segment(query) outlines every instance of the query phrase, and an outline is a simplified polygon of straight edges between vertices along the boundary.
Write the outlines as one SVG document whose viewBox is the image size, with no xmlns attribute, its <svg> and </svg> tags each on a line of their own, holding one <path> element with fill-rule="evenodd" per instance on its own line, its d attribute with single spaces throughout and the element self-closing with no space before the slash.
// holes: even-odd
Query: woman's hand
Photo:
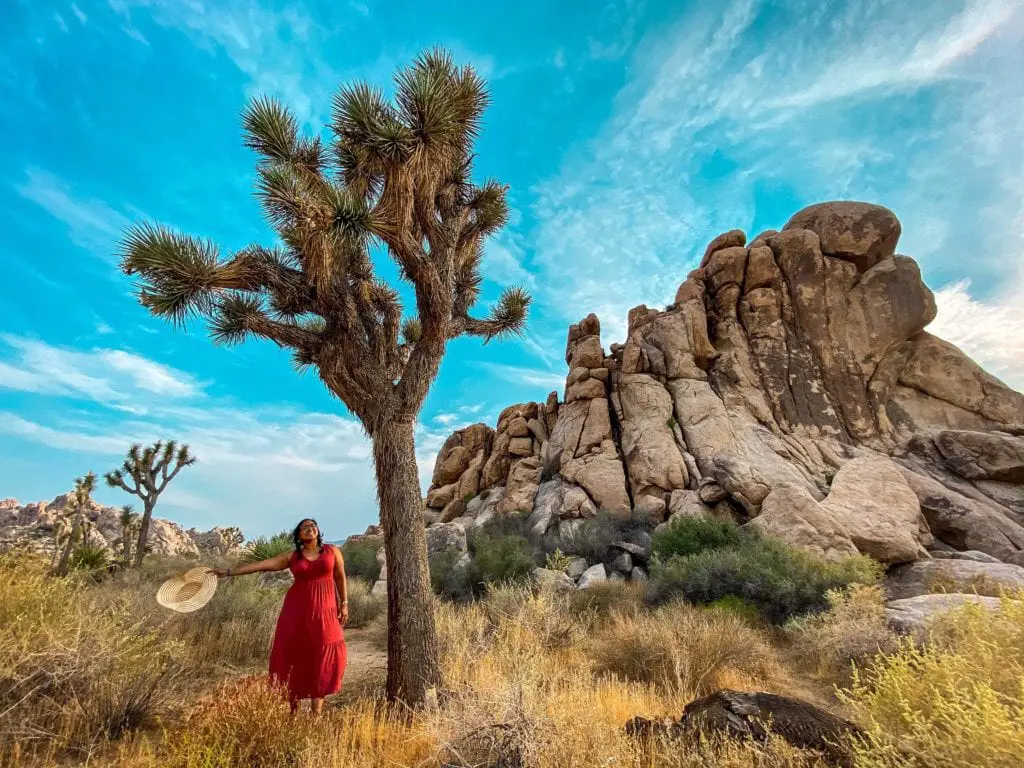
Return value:
<svg viewBox="0 0 1024 768">
<path fill-rule="evenodd" d="M 339 620 L 342 627 L 344 627 L 347 625 L 349 617 L 349 610 L 347 604 L 340 605 L 339 614 Z"/>
<path fill-rule="evenodd" d="M 211 569 L 214 574 L 220 578 L 228 577 L 229 573 L 229 569 L 225 568 L 214 568 L 216 569 Z"/>
</svg>

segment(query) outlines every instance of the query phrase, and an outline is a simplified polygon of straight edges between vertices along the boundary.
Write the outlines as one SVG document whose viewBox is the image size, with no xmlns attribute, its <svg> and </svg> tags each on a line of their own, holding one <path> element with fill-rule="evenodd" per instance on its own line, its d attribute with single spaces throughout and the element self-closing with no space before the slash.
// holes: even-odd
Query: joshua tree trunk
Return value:
<svg viewBox="0 0 1024 768">
<path fill-rule="evenodd" d="M 413 422 L 409 421 L 385 422 L 371 434 L 387 566 L 388 610 L 388 666 L 386 692 L 389 700 L 422 703 L 429 688 L 439 688 L 441 681 L 435 621 L 426 550 L 425 530 L 422 521 L 422 502 L 415 453 Z"/>
<path fill-rule="evenodd" d="M 145 549 L 148 537 L 149 527 L 155 503 L 151 503 L 147 500 L 144 504 L 144 511 L 140 523 L 134 562 L 134 567 L 140 567 L 142 563 L 145 553 Z"/>
<path fill-rule="evenodd" d="M 80 531 L 84 511 L 79 509 L 75 515 L 73 524 L 56 570 L 59 575 L 66 575 L 68 571 L 68 565 L 73 546 Z"/>
</svg>

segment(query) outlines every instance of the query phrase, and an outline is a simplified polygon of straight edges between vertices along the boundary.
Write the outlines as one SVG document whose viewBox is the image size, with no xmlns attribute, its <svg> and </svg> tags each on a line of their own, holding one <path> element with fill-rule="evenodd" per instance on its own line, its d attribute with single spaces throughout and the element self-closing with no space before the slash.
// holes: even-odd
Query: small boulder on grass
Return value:
<svg viewBox="0 0 1024 768">
<path fill-rule="evenodd" d="M 636 717 L 625 725 L 626 734 L 636 738 L 656 738 L 675 739 L 685 734 L 717 732 L 731 737 L 765 742 L 771 734 L 780 736 L 795 747 L 820 751 L 830 763 L 842 766 L 853 766 L 853 756 L 850 750 L 850 739 L 863 736 L 863 732 L 857 725 L 804 701 L 765 692 L 741 692 L 724 689 L 688 703 L 679 721 L 654 721 Z"/>
<path fill-rule="evenodd" d="M 541 589 L 547 589 L 557 591 L 570 591 L 575 589 L 575 585 L 572 579 L 562 571 L 558 571 L 539 567 L 532 570 L 532 581 Z"/>
<path fill-rule="evenodd" d="M 582 590 L 592 587 L 593 585 L 603 583 L 607 581 L 607 575 L 603 564 L 598 563 L 584 571 L 578 582 L 578 588 Z"/>
</svg>

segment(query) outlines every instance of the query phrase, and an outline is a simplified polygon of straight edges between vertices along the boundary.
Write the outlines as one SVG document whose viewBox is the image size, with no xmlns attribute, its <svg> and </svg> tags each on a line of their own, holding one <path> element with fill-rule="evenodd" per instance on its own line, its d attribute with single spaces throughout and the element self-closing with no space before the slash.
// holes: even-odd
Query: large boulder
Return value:
<svg viewBox="0 0 1024 768">
<path fill-rule="evenodd" d="M 803 488 L 784 484 L 773 489 L 763 502 L 761 514 L 747 525 L 767 535 L 778 538 L 826 559 L 835 561 L 859 552 L 848 532 L 832 515 Z"/>
<path fill-rule="evenodd" d="M 935 593 L 916 596 L 887 602 L 885 612 L 887 621 L 892 628 L 901 633 L 920 635 L 924 634 L 936 618 L 968 603 L 979 605 L 988 610 L 997 611 L 1001 606 L 1000 598 L 989 596 L 980 596 L 976 594 L 950 593 Z"/>
<path fill-rule="evenodd" d="M 885 580 L 885 590 L 890 599 L 896 600 L 941 592 L 966 593 L 976 592 L 983 595 L 995 596 L 1002 590 L 1012 591 L 1024 589 L 1024 568 L 1013 564 L 984 562 L 962 559 L 930 559 L 899 565 L 889 571 Z"/>
<path fill-rule="evenodd" d="M 922 514 L 918 498 L 901 474 L 897 465 L 888 458 L 877 456 L 854 459 L 846 463 L 835 475 L 827 499 L 820 504 L 827 516 L 838 523 L 847 533 L 857 550 L 884 563 L 910 562 L 920 556 L 931 541 L 931 535 Z"/>
<path fill-rule="evenodd" d="M 935 444 L 945 461 L 947 467 L 961 477 L 972 480 L 991 480 L 1020 484 L 1024 483 L 1024 438 L 997 432 L 984 432 L 957 430 L 946 430 L 937 434 L 934 439 Z"/>
<path fill-rule="evenodd" d="M 918 499 L 893 462 L 886 457 L 866 457 L 848 461 L 835 476 L 828 497 L 819 503 L 803 488 L 790 485 L 777 485 L 764 500 L 760 516 L 751 521 L 750 526 L 829 559 L 838 559 L 857 552 L 869 555 L 884 563 L 910 562 L 923 554 L 931 538 L 921 514 Z"/>
<path fill-rule="evenodd" d="M 782 230 L 802 229 L 811 231 L 818 235 L 823 254 L 854 262 L 859 272 L 865 272 L 882 260 L 893 256 L 901 233 L 901 224 L 893 212 L 881 206 L 857 202 L 835 201 L 813 205 L 800 211 L 789 220 Z"/>
<path fill-rule="evenodd" d="M 981 499 L 969 497 L 944 485 L 935 479 L 901 465 L 902 475 L 918 498 L 923 513 L 935 537 L 956 549 L 981 551 L 1005 561 L 1024 550 L 1024 528 L 999 511 L 995 504 Z"/>
</svg>

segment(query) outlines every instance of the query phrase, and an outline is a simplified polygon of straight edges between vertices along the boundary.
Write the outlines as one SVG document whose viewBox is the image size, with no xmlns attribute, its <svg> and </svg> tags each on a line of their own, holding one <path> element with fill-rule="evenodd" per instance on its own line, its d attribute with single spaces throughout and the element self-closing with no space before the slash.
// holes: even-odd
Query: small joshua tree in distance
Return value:
<svg viewBox="0 0 1024 768">
<path fill-rule="evenodd" d="M 197 462 L 187 445 L 179 445 L 174 441 L 159 441 L 145 448 L 137 444 L 131 446 L 122 467 L 106 474 L 105 481 L 111 487 L 119 488 L 139 498 L 143 504 L 143 512 L 139 527 L 138 539 L 135 549 L 134 566 L 139 567 L 146 553 L 149 528 L 154 508 L 159 497 L 181 469 Z"/>
<path fill-rule="evenodd" d="M 69 503 L 71 507 L 73 520 L 70 532 L 68 533 L 57 569 L 58 575 L 67 575 L 69 567 L 69 560 L 77 540 L 84 532 L 85 515 L 91 500 L 91 494 L 95 491 L 97 479 L 96 475 L 91 471 L 85 475 L 75 480 L 75 487 Z"/>
<path fill-rule="evenodd" d="M 139 515 L 131 504 L 126 504 L 121 507 L 119 520 L 122 531 L 122 558 L 125 566 L 128 566 L 131 561 L 131 539 L 138 534 L 139 520 Z"/>
</svg>

